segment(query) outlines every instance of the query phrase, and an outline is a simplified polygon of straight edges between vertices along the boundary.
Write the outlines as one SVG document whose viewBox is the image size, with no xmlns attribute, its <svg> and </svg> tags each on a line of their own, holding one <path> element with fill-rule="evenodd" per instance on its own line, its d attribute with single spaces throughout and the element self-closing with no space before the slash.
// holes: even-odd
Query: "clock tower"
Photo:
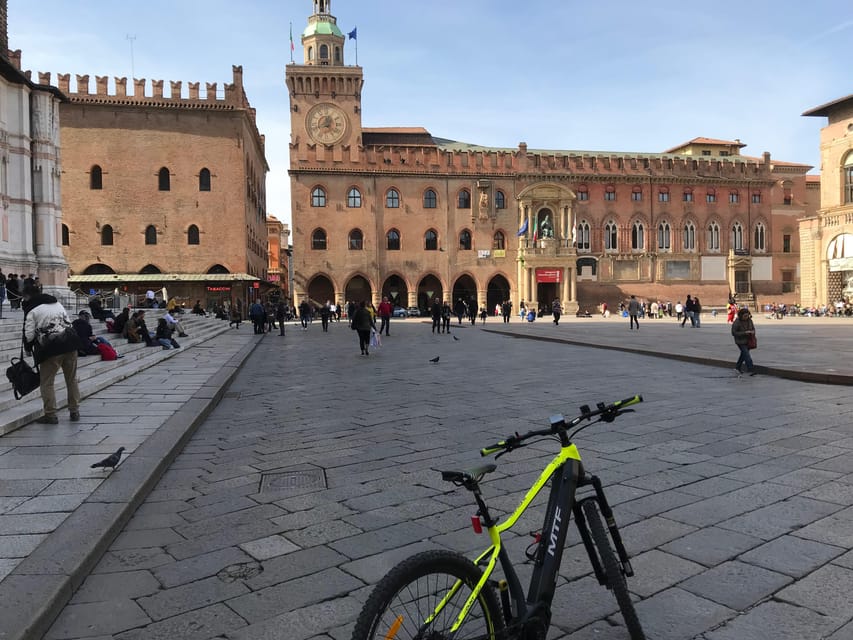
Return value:
<svg viewBox="0 0 853 640">
<path fill-rule="evenodd" d="M 303 64 L 290 63 L 286 68 L 286 82 L 290 98 L 292 160 L 304 154 L 309 146 L 334 148 L 340 145 L 344 153 L 357 154 L 361 139 L 361 95 L 363 76 L 361 67 L 344 65 L 344 46 L 346 38 L 337 25 L 336 19 L 331 13 L 331 0 L 313 0 L 313 13 L 308 19 L 308 24 L 301 36 Z"/>
</svg>

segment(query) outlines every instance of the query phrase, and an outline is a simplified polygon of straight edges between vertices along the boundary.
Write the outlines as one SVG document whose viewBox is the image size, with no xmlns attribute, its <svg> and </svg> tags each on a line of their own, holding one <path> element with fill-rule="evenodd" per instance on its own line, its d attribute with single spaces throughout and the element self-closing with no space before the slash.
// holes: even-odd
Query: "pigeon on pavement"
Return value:
<svg viewBox="0 0 853 640">
<path fill-rule="evenodd" d="M 431 359 L 430 360 L 431 363 L 438 363 L 440 358 L 440 356 L 436 356 L 435 358 Z"/>
<path fill-rule="evenodd" d="M 457 336 L 453 335 L 453 340 L 455 341 L 459 341 L 459 338 Z"/>
<path fill-rule="evenodd" d="M 104 459 L 99 462 L 92 464 L 89 468 L 115 468 L 119 462 L 122 454 L 125 449 L 124 447 L 120 447 L 116 452 Z"/>
</svg>

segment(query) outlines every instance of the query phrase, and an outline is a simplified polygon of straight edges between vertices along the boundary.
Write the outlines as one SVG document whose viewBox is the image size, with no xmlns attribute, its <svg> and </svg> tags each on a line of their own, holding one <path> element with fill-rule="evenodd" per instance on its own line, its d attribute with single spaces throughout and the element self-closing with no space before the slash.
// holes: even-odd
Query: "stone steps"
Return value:
<svg viewBox="0 0 853 640">
<path fill-rule="evenodd" d="M 148 347 L 143 344 L 130 344 L 115 334 L 107 334 L 105 324 L 95 321 L 93 327 L 96 335 L 104 335 L 124 358 L 113 361 L 103 361 L 96 356 L 79 357 L 78 362 L 78 382 L 82 399 L 174 355 L 196 345 L 205 343 L 209 338 L 229 330 L 228 322 L 208 317 L 203 317 L 184 314 L 179 319 L 189 336 L 185 338 L 177 338 L 182 348 L 167 350 L 157 347 Z M 42 402 L 39 390 L 15 401 L 11 385 L 4 375 L 0 387 L 0 435 L 16 430 L 42 415 Z M 14 323 L 4 320 L 0 321 L 0 362 L 4 363 L 4 371 L 12 357 L 18 357 L 20 353 L 20 332 L 23 317 L 21 313 Z M 60 408 L 65 407 L 67 398 L 64 380 L 60 371 L 56 379 L 57 398 Z M 155 326 L 160 315 L 155 311 L 146 313 L 149 327 Z M 15 336 L 9 337 L 8 332 L 13 332 Z"/>
</svg>

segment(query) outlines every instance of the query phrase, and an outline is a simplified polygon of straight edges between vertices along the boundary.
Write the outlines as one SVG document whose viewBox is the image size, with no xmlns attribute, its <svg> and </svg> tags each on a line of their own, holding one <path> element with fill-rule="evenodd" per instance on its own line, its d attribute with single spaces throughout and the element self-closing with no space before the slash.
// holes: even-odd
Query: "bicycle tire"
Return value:
<svg viewBox="0 0 853 640">
<path fill-rule="evenodd" d="M 434 550 L 419 553 L 405 560 L 390 571 L 376 586 L 366 602 L 357 620 L 351 640 L 447 640 L 498 640 L 505 637 L 502 614 L 492 586 L 487 583 L 480 592 L 477 603 L 471 609 L 459 630 L 452 637 L 449 629 L 474 587 L 482 576 L 481 570 L 469 559 L 453 551 Z M 426 630 L 421 628 L 423 622 L 435 609 L 436 605 L 457 580 L 462 580 L 463 586 Z"/>
<path fill-rule="evenodd" d="M 620 563 L 613 549 L 599 512 L 597 503 L 593 500 L 588 500 L 583 503 L 583 509 L 590 532 L 605 571 L 608 589 L 612 591 L 616 599 L 632 640 L 645 640 L 645 636 L 635 610 Z"/>
</svg>

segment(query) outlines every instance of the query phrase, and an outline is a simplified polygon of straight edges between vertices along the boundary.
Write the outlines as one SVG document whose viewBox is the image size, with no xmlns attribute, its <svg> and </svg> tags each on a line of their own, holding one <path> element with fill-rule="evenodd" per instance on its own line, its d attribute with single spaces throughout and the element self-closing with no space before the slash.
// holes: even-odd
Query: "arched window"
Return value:
<svg viewBox="0 0 853 640">
<path fill-rule="evenodd" d="M 314 48 L 309 46 L 307 52 L 307 56 L 309 61 L 313 61 L 314 59 Z"/>
<path fill-rule="evenodd" d="M 335 61 L 339 63 L 341 62 L 341 51 L 340 47 L 335 47 L 334 50 Z"/>
<path fill-rule="evenodd" d="M 670 193 L 668 187 L 660 187 L 658 191 L 658 201 L 664 203 L 670 201 Z"/>
<path fill-rule="evenodd" d="M 612 252 L 618 250 L 617 237 L 617 225 L 612 220 L 605 225 L 605 250 Z"/>
<path fill-rule="evenodd" d="M 503 232 L 497 230 L 493 237 L 493 244 L 492 248 L 496 250 L 501 250 L 505 249 L 505 236 Z"/>
<path fill-rule="evenodd" d="M 687 252 L 694 252 L 696 249 L 696 230 L 694 224 L 688 220 L 685 225 L 683 232 L 683 250 Z"/>
<path fill-rule="evenodd" d="M 761 221 L 755 224 L 753 248 L 757 252 L 765 253 L 766 249 L 766 232 L 764 224 Z"/>
<path fill-rule="evenodd" d="M 472 239 L 470 231 L 466 229 L 461 232 L 459 236 L 459 250 L 471 250 L 472 246 Z"/>
<path fill-rule="evenodd" d="M 638 186 L 634 186 L 632 189 L 631 200 L 636 202 L 638 201 L 642 201 L 642 187 Z"/>
<path fill-rule="evenodd" d="M 359 229 L 354 229 L 349 233 L 348 240 L 348 244 L 349 250 L 363 250 L 363 232 Z"/>
<path fill-rule="evenodd" d="M 326 232 L 322 229 L 316 229 L 312 234 L 312 250 L 326 250 L 327 246 L 327 237 Z"/>
<path fill-rule="evenodd" d="M 155 225 L 150 225 L 146 227 L 145 234 L 145 245 L 157 245 L 157 231 Z M 112 242 L 109 243 L 112 244 Z"/>
<path fill-rule="evenodd" d="M 199 228 L 194 224 L 189 226 L 187 233 L 187 241 L 188 245 L 196 245 L 200 244 L 200 239 Z"/>
<path fill-rule="evenodd" d="M 325 190 L 321 187 L 315 187 L 311 193 L 311 207 L 326 207 L 326 194 Z"/>
<path fill-rule="evenodd" d="M 668 222 L 663 221 L 658 224 L 658 250 L 660 251 L 667 252 L 671 250 L 671 228 Z"/>
<path fill-rule="evenodd" d="M 632 226 L 631 239 L 632 237 L 632 251 L 642 251 L 645 245 L 644 232 L 644 225 L 639 222 L 634 222 Z"/>
<path fill-rule="evenodd" d="M 604 198 L 605 201 L 616 201 L 616 191 L 615 186 L 609 185 L 605 187 Z"/>
<path fill-rule="evenodd" d="M 206 168 L 202 168 L 199 174 L 199 191 L 211 191 L 211 175 L 209 169 Z"/>
<path fill-rule="evenodd" d="M 731 231 L 731 245 L 733 250 L 740 250 L 744 249 L 744 234 L 742 225 L 737 221 L 733 223 Z"/>
<path fill-rule="evenodd" d="M 170 173 L 168 168 L 163 167 L 159 170 L 158 177 L 158 191 L 170 191 Z"/>
<path fill-rule="evenodd" d="M 683 192 L 683 202 L 693 202 L 694 200 L 693 189 L 689 187 L 686 187 Z"/>
<path fill-rule="evenodd" d="M 707 249 L 710 252 L 720 252 L 720 230 L 719 225 L 715 222 L 711 222 L 708 227 L 708 236 L 707 240 L 708 244 Z"/>
<path fill-rule="evenodd" d="M 706 192 L 706 203 L 716 203 L 717 200 L 716 191 L 713 187 L 709 187 Z"/>
<path fill-rule="evenodd" d="M 424 246 L 425 250 L 430 251 L 434 251 L 438 249 L 438 239 L 437 234 L 434 230 L 430 229 L 425 233 L 424 240 Z"/>
<path fill-rule="evenodd" d="M 329 57 L 329 50 L 328 45 L 322 44 L 319 49 L 319 55 L 321 62 L 328 61 Z"/>
<path fill-rule="evenodd" d="M 386 237 L 386 246 L 387 250 L 392 251 L 396 251 L 400 250 L 401 246 L 401 239 L 399 231 L 395 229 L 392 229 L 387 232 Z"/>
<path fill-rule="evenodd" d="M 100 190 L 103 188 L 102 177 L 102 168 L 98 165 L 93 165 L 90 171 L 90 190 Z"/>
<path fill-rule="evenodd" d="M 590 224 L 583 219 L 577 226 L 575 233 L 576 234 L 575 243 L 578 251 L 586 252 L 590 251 L 591 246 L 590 242 L 591 232 Z"/>
<path fill-rule="evenodd" d="M 389 189 L 386 194 L 386 208 L 399 208 L 400 204 L 400 197 L 399 192 L 395 189 Z"/>
<path fill-rule="evenodd" d="M 361 208 L 362 204 L 362 196 L 360 192 L 357 188 L 353 187 L 348 191 L 347 198 L 347 208 Z"/>
<path fill-rule="evenodd" d="M 69 232 L 69 228 L 66 224 L 62 224 L 61 229 L 61 240 L 62 246 L 70 246 Z"/>
<path fill-rule="evenodd" d="M 466 189 L 461 189 L 458 194 L 458 202 L 457 206 L 461 209 L 471 209 L 471 197 L 470 192 Z"/>
<path fill-rule="evenodd" d="M 845 204 L 853 203 L 853 153 L 848 153 L 845 159 L 843 170 L 844 198 Z"/>
<path fill-rule="evenodd" d="M 106 246 L 111 246 L 114 244 L 113 233 L 113 228 L 108 224 L 101 227 L 101 245 Z"/>
<path fill-rule="evenodd" d="M 587 185 L 579 185 L 577 189 L 577 197 L 578 201 L 589 201 L 589 191 Z"/>
<path fill-rule="evenodd" d="M 437 197 L 435 191 L 431 189 L 427 189 L 424 193 L 423 198 L 423 207 L 427 209 L 433 209 L 437 207 Z"/>
<path fill-rule="evenodd" d="M 738 204 L 739 202 L 739 192 L 736 190 L 731 190 L 729 193 L 729 203 L 732 204 Z"/>
<path fill-rule="evenodd" d="M 504 193 L 500 190 L 495 190 L 495 206 L 496 210 L 501 210 L 506 208 L 506 197 Z"/>
</svg>

